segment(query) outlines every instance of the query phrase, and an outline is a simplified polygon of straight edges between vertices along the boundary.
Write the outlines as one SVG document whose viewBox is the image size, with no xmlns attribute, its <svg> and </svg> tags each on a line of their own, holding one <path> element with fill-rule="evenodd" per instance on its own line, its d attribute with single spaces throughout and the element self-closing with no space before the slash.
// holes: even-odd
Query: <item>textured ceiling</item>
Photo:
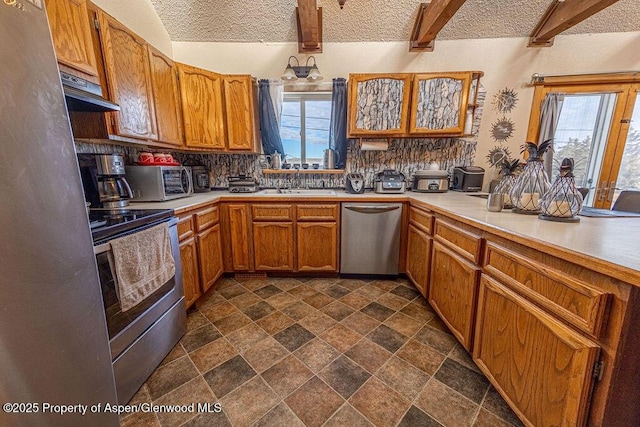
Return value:
<svg viewBox="0 0 640 427">
<path fill-rule="evenodd" d="M 295 11 L 297 0 L 257 0 L 251 1 L 229 0 L 151 0 L 173 41 L 213 42 L 297 42 Z M 337 0 L 317 0 L 318 7 L 323 7 L 323 42 L 336 42 L 408 41 L 421 0 L 347 0 L 344 9 L 340 10 Z M 552 0 L 467 0 L 438 36 L 438 40 L 513 37 L 528 36 Z M 563 33 L 573 34 L 640 31 L 640 0 L 619 0 L 618 2 Z"/>
</svg>

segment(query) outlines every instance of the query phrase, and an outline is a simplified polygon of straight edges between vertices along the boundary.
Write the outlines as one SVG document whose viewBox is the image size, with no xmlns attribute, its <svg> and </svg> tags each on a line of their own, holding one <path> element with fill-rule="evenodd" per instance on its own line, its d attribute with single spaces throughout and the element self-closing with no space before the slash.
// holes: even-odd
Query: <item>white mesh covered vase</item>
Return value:
<svg viewBox="0 0 640 427">
<path fill-rule="evenodd" d="M 542 156 L 550 146 L 551 140 L 548 140 L 538 145 L 528 142 L 523 146 L 523 152 L 527 151 L 529 155 L 528 159 L 523 171 L 518 177 L 510 192 L 510 197 L 514 212 L 528 214 L 538 214 L 540 211 L 540 201 L 542 197 L 550 188 L 550 184 L 544 169 L 544 165 Z"/>
<path fill-rule="evenodd" d="M 576 187 L 573 172 L 573 159 L 569 158 L 564 158 L 560 169 L 560 173 L 547 193 L 542 198 L 540 202 L 541 213 L 539 218 L 544 219 L 574 221 L 580 220 L 577 216 L 583 204 L 583 197 Z"/>
</svg>

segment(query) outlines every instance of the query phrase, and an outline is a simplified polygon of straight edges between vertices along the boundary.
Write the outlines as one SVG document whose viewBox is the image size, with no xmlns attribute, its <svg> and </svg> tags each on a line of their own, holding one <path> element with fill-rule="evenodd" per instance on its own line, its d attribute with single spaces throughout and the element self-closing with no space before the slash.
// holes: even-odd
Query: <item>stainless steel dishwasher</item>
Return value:
<svg viewBox="0 0 640 427">
<path fill-rule="evenodd" d="M 401 225 L 402 203 L 342 203 L 341 212 L 341 252 L 340 273 L 347 274 L 380 275 L 398 275 L 399 248 Z"/>
</svg>

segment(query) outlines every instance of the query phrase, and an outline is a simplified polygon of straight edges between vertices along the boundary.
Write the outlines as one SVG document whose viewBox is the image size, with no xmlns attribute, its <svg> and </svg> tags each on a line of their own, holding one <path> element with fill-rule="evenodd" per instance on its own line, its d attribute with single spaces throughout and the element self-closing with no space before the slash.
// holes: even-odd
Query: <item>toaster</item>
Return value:
<svg viewBox="0 0 640 427">
<path fill-rule="evenodd" d="M 349 173 L 346 178 L 346 192 L 354 194 L 360 194 L 364 193 L 365 189 L 364 180 L 363 176 L 359 173 Z"/>
<path fill-rule="evenodd" d="M 470 192 L 476 192 L 481 190 L 482 188 L 484 176 L 484 168 L 477 166 L 465 166 L 461 167 L 454 167 L 451 182 L 451 189 L 455 191 Z"/>
</svg>

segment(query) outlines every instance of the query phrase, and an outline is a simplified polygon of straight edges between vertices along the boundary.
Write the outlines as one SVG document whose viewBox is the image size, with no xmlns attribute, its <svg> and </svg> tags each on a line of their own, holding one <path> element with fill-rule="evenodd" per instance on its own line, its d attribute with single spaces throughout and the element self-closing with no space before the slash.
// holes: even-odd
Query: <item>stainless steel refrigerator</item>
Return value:
<svg viewBox="0 0 640 427">
<path fill-rule="evenodd" d="M 91 412 L 90 405 L 117 403 L 106 324 L 92 243 L 75 151 L 43 0 L 7 0 L 0 3 L 0 405 L 0 426 L 115 426 L 119 424 L 118 415 L 102 411 Z M 61 415 L 45 410 L 46 404 L 87 405 L 87 413 Z M 7 405 L 11 403 L 26 403 L 31 405 Z"/>
</svg>

